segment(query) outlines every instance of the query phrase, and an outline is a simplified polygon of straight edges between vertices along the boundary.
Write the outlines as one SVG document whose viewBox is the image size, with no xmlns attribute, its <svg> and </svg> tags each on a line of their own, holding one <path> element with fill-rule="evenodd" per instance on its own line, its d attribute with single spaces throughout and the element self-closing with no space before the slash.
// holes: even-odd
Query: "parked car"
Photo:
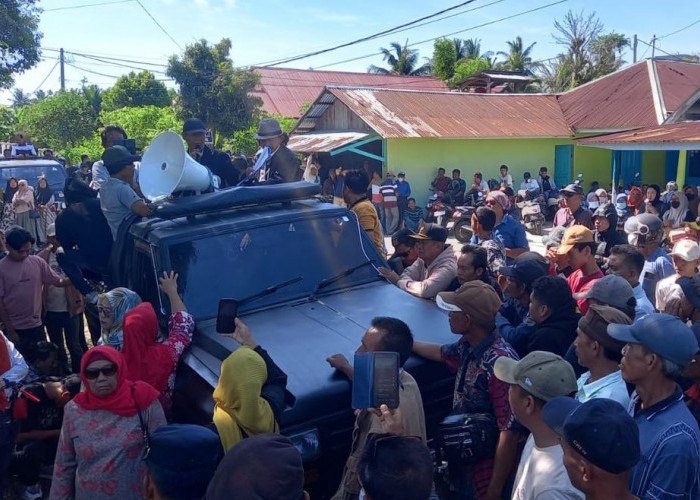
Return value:
<svg viewBox="0 0 700 500">
<path fill-rule="evenodd" d="M 67 176 L 65 168 L 57 161 L 41 158 L 32 157 L 25 159 L 0 159 L 0 187 L 4 190 L 8 180 L 13 177 L 18 180 L 25 179 L 36 190 L 39 178 L 43 176 L 46 177 L 49 186 L 54 192 L 55 201 L 60 205 L 64 202 L 64 197 L 63 193 L 65 182 Z"/>
<path fill-rule="evenodd" d="M 302 454 L 313 498 L 326 498 L 336 489 L 349 449 L 354 419 L 350 382 L 327 364 L 326 357 L 341 352 L 350 360 L 373 316 L 396 316 L 407 322 L 418 340 L 446 343 L 456 340 L 449 328 L 447 318 L 432 302 L 411 296 L 378 276 L 376 266 L 387 265 L 358 223 L 354 212 L 311 198 L 320 191 L 317 185 L 301 182 L 268 186 L 233 188 L 214 193 L 162 202 L 154 207 L 157 217 L 133 225 L 129 234 L 134 244 L 128 271 L 129 286 L 157 307 L 164 332 L 169 305 L 159 291 L 156 276 L 171 269 L 179 273 L 179 292 L 197 321 L 192 345 L 180 360 L 173 403 L 177 421 L 204 424 L 211 422 L 213 409 L 212 393 L 218 381 L 221 362 L 239 345 L 231 339 L 220 336 L 215 330 L 218 301 L 223 298 L 243 299 L 259 294 L 259 299 L 241 302 L 238 314 L 288 377 L 288 388 L 297 401 L 283 412 L 280 430 L 291 438 Z M 404 367 L 416 378 L 421 390 L 429 434 L 450 410 L 455 379 L 444 366 L 413 356 Z"/>
</svg>

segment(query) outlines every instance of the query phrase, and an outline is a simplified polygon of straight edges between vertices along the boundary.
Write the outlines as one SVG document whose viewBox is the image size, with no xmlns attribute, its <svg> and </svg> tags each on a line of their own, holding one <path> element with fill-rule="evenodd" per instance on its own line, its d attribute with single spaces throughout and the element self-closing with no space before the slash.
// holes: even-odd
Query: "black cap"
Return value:
<svg viewBox="0 0 700 500">
<path fill-rule="evenodd" d="M 561 189 L 561 192 L 565 195 L 584 195 L 584 193 L 583 189 L 580 185 L 573 183 L 572 183 Z"/>
<path fill-rule="evenodd" d="M 448 236 L 448 232 L 446 228 L 434 223 L 427 223 L 419 227 L 419 233 L 410 235 L 410 237 L 419 240 L 431 240 L 441 242 L 445 242 Z"/>
<path fill-rule="evenodd" d="M 183 128 L 183 134 L 194 133 L 205 133 L 207 129 L 205 123 L 201 120 L 197 118 L 190 118 L 184 121 Z"/>
<path fill-rule="evenodd" d="M 400 244 L 408 246 L 413 246 L 415 243 L 415 239 L 410 238 L 414 233 L 410 230 L 406 228 L 402 228 L 391 236 L 392 246 L 395 247 Z"/>
<path fill-rule="evenodd" d="M 528 288 L 532 288 L 532 283 L 538 278 L 543 276 L 547 273 L 541 262 L 533 259 L 517 261 L 511 266 L 505 266 L 500 268 L 499 273 L 503 275 L 515 278 L 525 284 Z"/>
<path fill-rule="evenodd" d="M 121 171 L 124 167 L 142 159 L 137 155 L 132 155 L 124 146 L 118 145 L 106 149 L 101 156 L 105 166 L 111 175 L 114 175 Z"/>
<path fill-rule="evenodd" d="M 606 398 L 595 398 L 583 403 L 568 397 L 556 397 L 545 404 L 543 410 L 544 421 L 564 438 L 569 445 L 584 458 L 597 467 L 613 474 L 619 474 L 633 468 L 641 458 L 639 431 L 636 423 L 619 402 Z"/>
</svg>

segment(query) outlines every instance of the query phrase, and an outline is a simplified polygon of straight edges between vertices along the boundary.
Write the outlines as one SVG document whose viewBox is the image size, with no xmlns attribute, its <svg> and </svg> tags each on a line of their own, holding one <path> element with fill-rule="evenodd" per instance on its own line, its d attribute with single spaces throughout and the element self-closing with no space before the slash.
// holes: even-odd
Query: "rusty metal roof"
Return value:
<svg viewBox="0 0 700 500">
<path fill-rule="evenodd" d="M 263 100 L 263 110 L 283 116 L 298 117 L 300 108 L 305 103 L 312 103 L 326 86 L 340 85 L 355 86 L 369 86 L 379 88 L 399 88 L 403 89 L 447 91 L 448 87 L 443 81 L 437 78 L 424 76 L 381 75 L 383 74 L 306 70 L 283 68 L 255 67 L 251 68 L 260 76 L 260 83 L 252 95 L 259 97 Z"/>
<path fill-rule="evenodd" d="M 577 139 L 578 144 L 586 146 L 602 147 L 612 149 L 669 149 L 673 150 L 684 149 L 700 149 L 700 121 L 692 121 L 690 122 L 682 122 L 604 135 Z"/>
<path fill-rule="evenodd" d="M 559 96 L 559 101 L 567 121 L 575 131 L 590 130 L 622 130 L 634 128 L 658 126 L 700 87 L 700 64 L 666 61 L 645 60 L 571 90 Z"/>
<path fill-rule="evenodd" d="M 571 137 L 571 132 L 565 121 L 555 95 L 525 94 L 499 95 L 446 92 L 434 92 L 348 87 L 330 87 L 322 94 L 295 128 L 296 133 L 312 130 L 316 119 L 338 99 L 379 135 L 385 138 L 412 137 L 465 138 L 480 138 Z"/>
<path fill-rule="evenodd" d="M 287 145 L 288 148 L 294 151 L 311 153 L 316 152 L 328 152 L 362 139 L 366 138 L 369 134 L 362 132 L 355 132 L 350 131 L 346 132 L 337 132 L 313 133 L 302 135 L 292 136 Z"/>
</svg>

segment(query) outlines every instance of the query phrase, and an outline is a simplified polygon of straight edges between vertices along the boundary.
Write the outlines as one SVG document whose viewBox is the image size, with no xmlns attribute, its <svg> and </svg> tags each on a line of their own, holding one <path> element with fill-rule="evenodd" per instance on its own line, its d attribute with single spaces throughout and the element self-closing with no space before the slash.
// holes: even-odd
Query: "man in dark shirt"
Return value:
<svg viewBox="0 0 700 500">
<path fill-rule="evenodd" d="M 236 186 L 241 173 L 237 170 L 226 153 L 211 148 L 205 144 L 205 138 L 206 126 L 202 120 L 195 118 L 190 118 L 184 122 L 182 135 L 187 144 L 188 154 L 199 163 L 207 167 L 212 173 L 220 178 L 221 182 L 220 187 Z"/>
<path fill-rule="evenodd" d="M 538 350 L 552 352 L 563 358 L 576 337 L 576 331 L 580 317 L 576 310 L 576 304 L 566 281 L 562 278 L 554 276 L 543 276 L 533 282 L 529 308 L 530 317 L 536 325 L 535 331 L 528 336 L 526 349 L 527 353 Z"/>
<path fill-rule="evenodd" d="M 92 302 L 96 303 L 97 293 L 85 279 L 84 272 L 91 278 L 100 281 L 107 279 L 108 263 L 113 242 L 111 231 L 103 213 L 95 191 L 79 180 L 71 180 L 65 190 L 65 199 L 67 207 L 56 218 L 56 237 L 63 247 L 57 253 L 56 257 L 60 267 L 76 288 Z"/>
<path fill-rule="evenodd" d="M 283 182 L 292 182 L 301 180 L 303 172 L 300 167 L 300 162 L 294 154 L 286 145 L 288 139 L 286 134 L 282 130 L 278 121 L 271 118 L 266 118 L 260 121 L 258 132 L 254 135 L 262 147 L 268 147 L 271 155 L 264 168 L 263 178 L 258 180 L 276 183 Z"/>
</svg>

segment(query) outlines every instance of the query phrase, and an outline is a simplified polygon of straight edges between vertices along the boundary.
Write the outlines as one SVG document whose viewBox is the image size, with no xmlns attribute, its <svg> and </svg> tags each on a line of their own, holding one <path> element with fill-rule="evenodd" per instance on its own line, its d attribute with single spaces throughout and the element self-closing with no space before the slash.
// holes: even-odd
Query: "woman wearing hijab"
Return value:
<svg viewBox="0 0 700 500">
<path fill-rule="evenodd" d="M 685 194 L 688 201 L 688 208 L 692 215 L 693 220 L 697 220 L 699 211 L 698 212 L 699 204 L 699 195 L 698 188 L 693 185 L 686 185 L 682 188 Z"/>
<path fill-rule="evenodd" d="M 174 389 L 176 368 L 183 351 L 191 344 L 194 327 L 194 319 L 188 312 L 177 291 L 177 274 L 164 272 L 160 282 L 160 288 L 168 296 L 171 306 L 171 313 L 168 324 L 169 337 L 161 343 L 156 342 L 158 331 L 158 321 L 153 305 L 144 301 L 125 314 L 123 324 L 123 353 L 131 380 L 141 380 L 153 386 L 160 394 L 159 399 L 166 413 L 172 408 L 172 394 Z"/>
<path fill-rule="evenodd" d="M 595 194 L 598 196 L 599 206 L 602 206 L 610 202 L 610 199 L 606 190 L 602 188 L 595 190 Z"/>
<path fill-rule="evenodd" d="M 42 176 L 38 180 L 38 185 L 37 189 L 34 193 L 34 199 L 36 208 L 39 212 L 40 216 L 37 220 L 39 241 L 47 243 L 47 231 L 49 226 L 55 222 L 56 216 L 56 208 L 54 194 L 53 190 L 49 187 L 46 178 Z"/>
<path fill-rule="evenodd" d="M 595 212 L 598 208 L 600 206 L 598 194 L 594 191 L 592 191 L 588 193 L 587 198 L 588 207 L 591 212 Z"/>
<path fill-rule="evenodd" d="M 123 337 L 122 324 L 126 313 L 137 305 L 141 303 L 141 299 L 135 292 L 123 287 L 119 287 L 99 295 L 98 304 L 98 309 L 101 331 L 101 343 L 104 345 L 109 345 L 120 351 L 121 351 L 123 343 Z"/>
<path fill-rule="evenodd" d="M 66 405 L 55 463 L 50 495 L 50 500 L 138 500 L 143 499 L 142 486 L 145 473 L 144 455 L 147 436 L 161 426 L 167 423 L 155 389 L 144 382 L 133 382 L 127 378 L 127 368 L 122 354 L 108 346 L 100 346 L 91 349 L 83 356 L 81 364 L 81 378 L 85 389 Z"/>
<path fill-rule="evenodd" d="M 234 333 L 222 335 L 234 339 L 241 345 L 222 362 L 219 381 L 213 395 L 215 405 L 212 430 L 216 431 L 221 439 L 224 453 L 244 438 L 259 434 L 280 432 L 278 423 L 285 406 L 287 394 L 286 389 L 287 376 L 272 360 L 265 350 L 258 345 L 247 326 L 241 320 L 235 319 L 236 328 Z M 293 404 L 293 399 L 288 403 Z"/>
<path fill-rule="evenodd" d="M 646 191 L 645 208 L 646 213 L 650 213 L 660 218 L 662 217 L 666 209 L 665 205 L 661 199 L 661 194 L 659 185 L 652 184 L 647 187 Z"/>
<path fill-rule="evenodd" d="M 1 225 L 3 230 L 5 230 L 10 226 L 15 224 L 15 213 L 13 203 L 13 198 L 18 189 L 18 182 L 16 178 L 12 177 L 8 179 L 4 193 L 4 202 Z"/>
<path fill-rule="evenodd" d="M 629 209 L 627 203 L 628 199 L 627 194 L 621 193 L 616 196 L 615 201 L 615 207 L 618 217 L 618 224 L 617 226 L 618 230 L 622 230 L 625 222 L 632 214 Z"/>
<path fill-rule="evenodd" d="M 12 199 L 12 203 L 15 213 L 15 224 L 21 226 L 31 234 L 35 241 L 37 240 L 37 226 L 36 219 L 30 216 L 35 207 L 33 188 L 29 186 L 26 180 L 22 179 L 18 181 L 18 188 Z"/>
<path fill-rule="evenodd" d="M 664 226 L 671 229 L 675 229 L 681 227 L 686 222 L 693 222 L 692 214 L 688 208 L 688 200 L 683 192 L 673 191 L 669 199 L 669 208 L 663 215 Z"/>
</svg>

